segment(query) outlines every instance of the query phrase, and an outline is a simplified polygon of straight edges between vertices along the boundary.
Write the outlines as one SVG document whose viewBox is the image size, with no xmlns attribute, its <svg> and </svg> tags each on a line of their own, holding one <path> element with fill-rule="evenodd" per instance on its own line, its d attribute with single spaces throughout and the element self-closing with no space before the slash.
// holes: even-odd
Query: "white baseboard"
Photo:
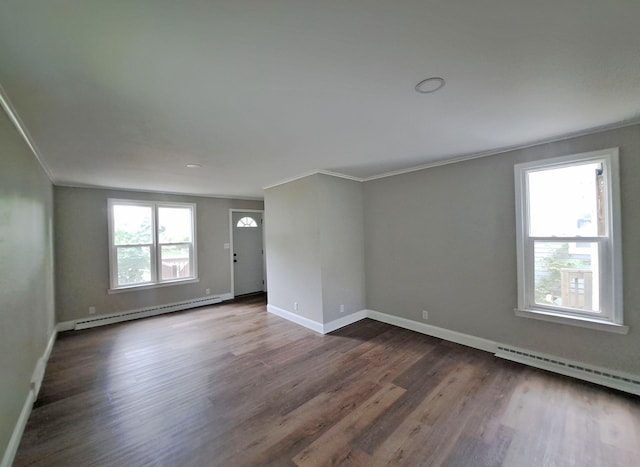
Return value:
<svg viewBox="0 0 640 467">
<path fill-rule="evenodd" d="M 40 390 L 49 358 L 56 340 L 58 330 L 56 325 L 52 331 L 43 354 L 38 359 L 34 368 L 31 379 L 29 389 L 18 419 L 15 425 L 4 453 L 0 462 L 0 467 L 11 467 L 29 417 Z"/>
<path fill-rule="evenodd" d="M 326 334 L 361 320 L 367 317 L 366 310 L 361 310 L 327 323 L 321 323 L 272 305 L 267 305 L 267 311 L 271 313 L 321 334 Z"/>
<path fill-rule="evenodd" d="M 33 387 L 31 387 L 28 392 L 26 399 L 7 446 L 1 461 L 0 462 L 0 467 L 11 467 L 16 454 L 25 428 L 34 403 L 36 399 Z"/>
<path fill-rule="evenodd" d="M 406 329 L 460 344 L 485 351 L 495 353 L 497 349 L 497 344 L 493 341 L 454 331 L 403 318 L 372 310 L 366 310 L 367 316 L 369 318 Z"/>
<path fill-rule="evenodd" d="M 47 345 L 43 354 L 37 361 L 31 380 L 31 386 L 34 391 L 34 400 L 37 399 L 44 376 L 47 364 L 57 337 L 57 325 L 53 330 L 49 338 Z"/>
<path fill-rule="evenodd" d="M 322 325 L 323 330 L 322 333 L 325 334 L 332 332 L 341 328 L 349 325 L 361 320 L 367 318 L 367 310 L 361 310 L 330 322 L 326 323 Z"/>
<path fill-rule="evenodd" d="M 323 324 L 310 319 L 280 308 L 273 305 L 267 305 L 267 310 L 268 312 L 309 329 L 321 334 L 324 334 Z"/>
<path fill-rule="evenodd" d="M 234 299 L 235 298 L 233 293 L 227 293 L 218 295 L 220 297 L 221 301 L 225 301 Z"/>
<path fill-rule="evenodd" d="M 233 298 L 232 294 L 228 293 L 220 295 L 200 297 L 191 300 L 131 310 L 85 318 L 59 323 L 66 331 L 73 322 L 73 327 L 69 328 L 76 330 L 84 329 L 147 317 L 209 305 L 220 303 Z"/>
</svg>

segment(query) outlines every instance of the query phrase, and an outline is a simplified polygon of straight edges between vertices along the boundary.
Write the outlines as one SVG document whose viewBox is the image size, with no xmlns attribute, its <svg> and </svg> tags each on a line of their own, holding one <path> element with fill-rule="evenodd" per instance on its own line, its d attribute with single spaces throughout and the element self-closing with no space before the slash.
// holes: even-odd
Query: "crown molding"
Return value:
<svg viewBox="0 0 640 467">
<path fill-rule="evenodd" d="M 297 180 L 311 176 L 319 174 L 360 182 L 366 181 L 365 179 L 358 177 L 336 172 L 320 169 L 315 169 L 317 170 L 312 170 L 287 178 L 266 186 L 263 186 L 263 190 L 273 188 Z"/>
<path fill-rule="evenodd" d="M 511 146 L 483 152 L 467 154 L 453 157 L 442 160 L 402 169 L 382 173 L 363 178 L 336 172 L 319 169 L 311 170 L 263 187 L 264 190 L 317 174 L 322 174 L 362 182 L 366 182 L 441 166 L 507 153 L 512 151 L 524 149 L 546 144 L 552 143 L 603 132 L 632 126 L 640 124 L 640 116 L 636 118 L 598 127 L 594 127 L 584 130 L 545 139 L 537 140 L 533 142 L 524 144 Z"/>
<path fill-rule="evenodd" d="M 41 156 L 37 147 L 16 110 L 7 95 L 1 84 L 0 87 L 0 105 L 4 110 L 9 118 L 16 128 L 42 168 L 51 182 L 55 185 L 55 179 L 51 170 Z"/>
<path fill-rule="evenodd" d="M 229 195 L 188 193 L 182 192 L 172 192 L 157 190 L 142 189 L 98 186 L 98 185 L 68 183 L 64 182 L 60 182 L 53 184 L 57 187 L 100 190 L 107 191 L 117 191 L 137 193 L 144 193 L 187 197 L 208 198 L 227 199 L 247 201 L 264 201 L 264 197 L 253 197 L 237 195 L 238 196 Z"/>
</svg>

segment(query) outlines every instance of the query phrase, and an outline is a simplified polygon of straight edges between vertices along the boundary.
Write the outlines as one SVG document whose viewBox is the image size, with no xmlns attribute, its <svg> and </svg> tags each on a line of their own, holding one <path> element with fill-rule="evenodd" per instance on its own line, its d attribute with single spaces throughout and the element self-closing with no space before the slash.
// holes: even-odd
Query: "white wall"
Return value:
<svg viewBox="0 0 640 467">
<path fill-rule="evenodd" d="M 30 390 L 31 378 L 39 358 L 43 356 L 54 327 L 53 237 L 52 230 L 53 202 L 53 187 L 47 176 L 4 112 L 0 110 L 0 363 L 0 460 L 5 450 Z"/>
<path fill-rule="evenodd" d="M 365 183 L 365 227 L 367 308 L 422 322 L 421 312 L 424 308 L 430 312 L 428 324 L 491 340 L 633 374 L 640 375 L 640 244 L 640 125 L 567 140 L 372 181 Z M 629 335 L 622 335 L 517 317 L 512 310 L 517 304 L 515 211 L 513 166 L 517 163 L 602 149 L 620 147 L 625 324 L 632 326 Z"/>
</svg>

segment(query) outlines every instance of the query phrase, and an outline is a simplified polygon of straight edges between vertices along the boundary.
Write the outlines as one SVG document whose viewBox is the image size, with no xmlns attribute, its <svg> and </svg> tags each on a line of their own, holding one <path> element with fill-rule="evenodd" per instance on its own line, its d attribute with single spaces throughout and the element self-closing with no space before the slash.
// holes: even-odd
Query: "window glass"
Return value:
<svg viewBox="0 0 640 467">
<path fill-rule="evenodd" d="M 594 152 L 523 163 L 514 165 L 516 195 L 517 243 L 518 315 L 608 330 L 607 325 L 611 324 L 623 326 L 620 223 L 618 161 L 618 149 L 613 148 Z"/>
<path fill-rule="evenodd" d="M 183 203 L 164 203 L 149 201 L 125 200 L 108 200 L 109 207 L 110 243 L 110 289 L 126 288 L 151 285 L 197 278 L 197 272 L 195 252 L 195 205 Z"/>
<path fill-rule="evenodd" d="M 113 212 L 114 241 L 115 245 L 125 245 L 148 244 L 153 243 L 152 208 L 148 206 L 122 205 L 113 205 Z"/>
<path fill-rule="evenodd" d="M 134 247 L 117 247 L 117 286 L 124 286 L 142 283 L 146 283 L 151 281 L 151 247 L 138 246 Z"/>
<path fill-rule="evenodd" d="M 575 243 L 536 241 L 534 253 L 535 268 L 534 275 L 535 300 L 537 304 L 571 308 L 588 312 L 599 312 L 598 287 L 599 270 L 597 261 L 598 255 L 598 243 L 588 243 L 586 247 L 577 248 Z"/>
<path fill-rule="evenodd" d="M 177 243 L 190 242 L 192 238 L 192 214 L 190 208 L 168 207 L 158 207 L 158 233 L 159 243 Z"/>
<path fill-rule="evenodd" d="M 258 227 L 257 223 L 256 222 L 253 218 L 249 217 L 242 217 L 237 223 L 236 227 L 240 228 L 247 227 Z"/>
<path fill-rule="evenodd" d="M 598 201 L 598 180 L 603 171 L 601 162 L 558 168 L 534 171 L 528 173 L 530 235 L 539 237 L 562 236 L 598 236 L 598 218 L 602 219 L 603 213 L 598 211 L 598 206 L 602 206 Z"/>
<path fill-rule="evenodd" d="M 190 250 L 189 246 L 177 245 L 163 245 L 160 247 L 161 255 L 161 276 L 162 280 L 178 279 L 191 276 L 190 255 Z"/>
</svg>

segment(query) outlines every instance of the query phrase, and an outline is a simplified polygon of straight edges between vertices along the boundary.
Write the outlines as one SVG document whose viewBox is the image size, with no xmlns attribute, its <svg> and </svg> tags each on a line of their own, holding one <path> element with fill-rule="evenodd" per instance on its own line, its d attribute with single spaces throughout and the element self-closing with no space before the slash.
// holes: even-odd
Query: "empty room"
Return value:
<svg viewBox="0 0 640 467">
<path fill-rule="evenodd" d="M 0 466 L 380 466 L 636 466 L 640 451 L 640 1 L 395 1 L 189 0 L 183 1 L 1 0 L 0 19 Z"/>
</svg>

